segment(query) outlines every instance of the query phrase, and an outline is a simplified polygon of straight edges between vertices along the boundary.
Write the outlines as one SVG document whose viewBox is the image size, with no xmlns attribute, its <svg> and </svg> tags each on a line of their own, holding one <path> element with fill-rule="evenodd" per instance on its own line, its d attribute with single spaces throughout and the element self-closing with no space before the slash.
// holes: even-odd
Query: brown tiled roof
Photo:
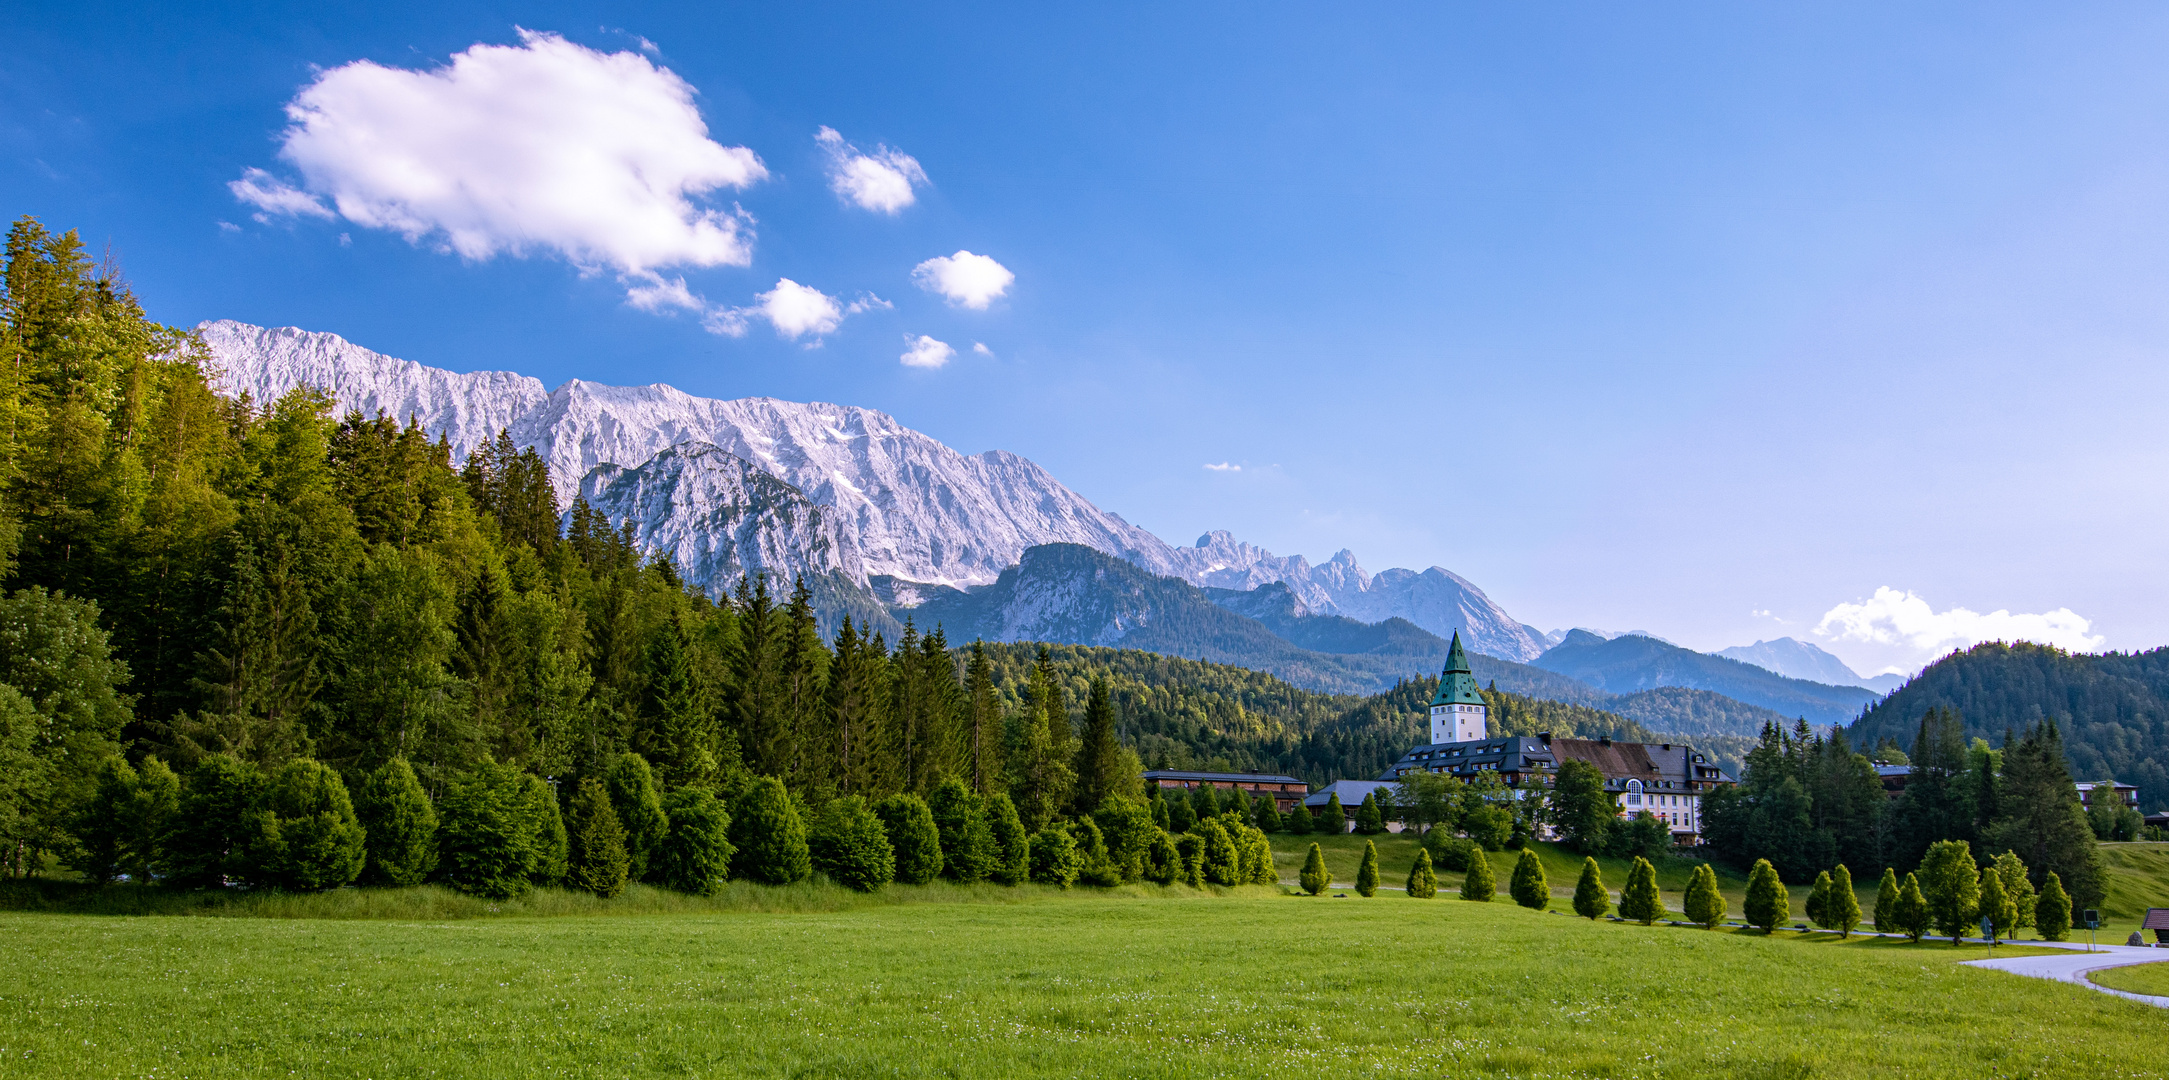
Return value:
<svg viewBox="0 0 2169 1080">
<path fill-rule="evenodd" d="M 2144 929 L 2161 930 L 2169 930 L 2169 908 L 2149 908 L 2144 923 Z"/>
<path fill-rule="evenodd" d="M 1552 751 L 1561 762 L 1571 759 L 1584 761 L 1594 766 L 1607 778 L 1651 778 L 1658 775 L 1658 769 L 1644 743 L 1578 739 L 1554 737 L 1551 744 Z"/>
</svg>

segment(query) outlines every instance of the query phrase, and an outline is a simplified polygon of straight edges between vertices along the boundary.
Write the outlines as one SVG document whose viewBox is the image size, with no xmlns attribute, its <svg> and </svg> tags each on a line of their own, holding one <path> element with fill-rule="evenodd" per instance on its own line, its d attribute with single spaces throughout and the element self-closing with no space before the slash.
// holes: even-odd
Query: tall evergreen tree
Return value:
<svg viewBox="0 0 2169 1080">
<path fill-rule="evenodd" d="M 1307 893 L 1314 896 L 1319 895 L 1330 883 L 1330 876 L 1325 865 L 1320 845 L 1314 842 L 1309 847 L 1305 863 L 1300 875 L 1300 883 Z"/>
<path fill-rule="evenodd" d="M 1510 882 L 1510 894 L 1518 905 L 1535 910 L 1546 910 L 1551 902 L 1551 892 L 1541 860 L 1534 848 L 1525 847 L 1518 858 Z"/>
<path fill-rule="evenodd" d="M 651 632 L 643 659 L 643 687 L 639 710 L 641 721 L 633 746 L 662 776 L 665 786 L 705 786 L 715 779 L 723 765 L 720 754 L 721 743 L 712 708 L 696 676 L 684 628 L 675 617 L 667 617 Z M 777 745 L 779 724 L 773 722 L 780 713 L 781 701 L 770 701 L 771 710 L 755 733 L 767 741 L 752 744 L 768 751 Z M 762 765 L 774 765 L 764 757 Z"/>
<path fill-rule="evenodd" d="M 793 629 L 787 612 L 777 609 L 764 574 L 740 579 L 733 605 L 737 618 L 737 631 L 729 664 L 736 695 L 732 708 L 736 740 L 751 770 L 760 775 L 777 775 L 781 770 L 777 758 L 787 754 L 787 736 L 790 724 L 788 691 L 785 684 L 785 650 Z"/>
<path fill-rule="evenodd" d="M 2104 894 L 2098 852 L 2065 760 L 2060 729 L 2051 721 L 2036 724 L 2014 745 L 2007 745 L 2002 755 L 2003 772 L 1998 804 L 2003 816 L 1990 826 L 1986 842 L 1990 850 L 2007 849 L 2016 853 L 2038 881 L 2054 871 L 2079 907 L 2097 906 Z"/>
<path fill-rule="evenodd" d="M 826 690 L 828 719 L 832 729 L 829 758 L 833 763 L 837 791 L 872 797 L 892 788 L 894 781 L 881 746 L 882 718 L 887 712 L 888 665 L 886 651 L 878 636 L 866 639 L 848 618 L 841 623 L 835 642 L 835 653 Z"/>
<path fill-rule="evenodd" d="M 1603 916 L 1611 907 L 1610 895 L 1603 881 L 1601 869 L 1592 855 L 1586 858 L 1572 898 L 1573 908 L 1577 914 L 1593 921 Z"/>
<path fill-rule="evenodd" d="M 1496 880 L 1489 858 L 1480 854 L 1472 860 L 1464 876 L 1461 893 L 1464 900 L 1488 902 L 1494 899 L 1496 892 Z"/>
<path fill-rule="evenodd" d="M 1330 795 L 1327 803 L 1320 813 L 1316 814 L 1313 826 L 1317 830 L 1333 836 L 1347 832 L 1347 819 L 1337 792 Z"/>
<path fill-rule="evenodd" d="M 1379 878 L 1377 853 L 1374 841 L 1367 840 L 1363 855 L 1359 864 L 1355 885 L 1356 891 L 1361 895 L 1367 897 L 1375 896 Z"/>
<path fill-rule="evenodd" d="M 1684 898 L 1683 911 L 1688 920 L 1701 925 L 1706 929 L 1713 929 L 1726 915 L 1727 903 L 1719 889 L 1714 870 L 1708 863 L 1696 865 Z"/>
<path fill-rule="evenodd" d="M 1905 877 L 1896 899 L 1892 924 L 1890 929 L 1903 934 L 1916 945 L 1933 924 L 1929 903 L 1923 893 L 1916 874 L 1908 873 Z"/>
<path fill-rule="evenodd" d="M 753 770 L 774 769 L 793 790 L 803 792 L 832 786 L 835 767 L 831 754 L 830 722 L 827 715 L 826 682 L 829 654 L 820 639 L 810 590 L 800 574 L 783 615 L 784 628 L 781 649 L 781 720 L 772 736 L 775 741 L 758 749 L 745 748 L 745 756 Z"/>
<path fill-rule="evenodd" d="M 1004 766 L 1002 717 L 999 702 L 993 683 L 992 668 L 982 642 L 973 641 L 967 674 L 968 721 L 967 738 L 970 784 L 982 797 L 1007 790 Z"/>
<path fill-rule="evenodd" d="M 1034 669 L 1035 688 L 1012 738 L 1011 763 L 1007 771 L 1012 784 L 1012 797 L 1027 827 L 1036 833 L 1054 819 L 1068 799 L 1073 783 L 1069 754 L 1065 753 L 1053 729 L 1055 721 L 1048 713 L 1048 702 L 1057 696 L 1051 687 L 1042 688 L 1037 682 L 1043 674 Z"/>
<path fill-rule="evenodd" d="M 1878 888 L 1873 911 L 1873 921 L 1879 933 L 1891 932 L 1896 924 L 1898 899 L 1901 888 L 1894 869 L 1886 867 Z"/>
<path fill-rule="evenodd" d="M 1092 683 L 1085 714 L 1085 732 L 1076 752 L 1074 809 L 1079 813 L 1089 813 L 1108 797 L 1135 793 L 1139 780 L 1130 770 L 1117 734 L 1117 717 L 1104 679 L 1095 679 Z"/>
<path fill-rule="evenodd" d="M 1355 816 L 1355 832 L 1365 835 L 1376 835 L 1385 832 L 1384 817 L 1377 800 L 1377 791 L 1367 793 Z"/>
<path fill-rule="evenodd" d="M 615 896 L 622 892 L 627 880 L 628 864 L 624 830 L 601 783 L 591 776 L 582 778 L 571 795 L 567 826 L 569 841 L 567 884 L 572 888 L 606 898 Z"/>
<path fill-rule="evenodd" d="M 1621 917 L 1649 925 L 1666 914 L 1657 883 L 1654 867 L 1646 858 L 1637 857 L 1633 862 L 1620 898 L 1619 908 Z"/>
</svg>

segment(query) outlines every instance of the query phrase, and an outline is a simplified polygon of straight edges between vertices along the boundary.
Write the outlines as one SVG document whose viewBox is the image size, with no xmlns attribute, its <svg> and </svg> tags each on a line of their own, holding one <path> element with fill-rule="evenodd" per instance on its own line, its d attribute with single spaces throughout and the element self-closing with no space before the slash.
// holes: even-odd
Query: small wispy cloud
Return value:
<svg viewBox="0 0 2169 1080">
<path fill-rule="evenodd" d="M 1210 471 L 1221 472 L 1239 472 L 1243 469 L 1241 465 L 1225 462 L 1215 464 L 1211 463 L 1205 464 L 1203 468 Z"/>
<path fill-rule="evenodd" d="M 955 354 L 955 350 L 949 345 L 924 334 L 915 336 L 906 334 L 907 347 L 899 359 L 906 366 L 931 369 L 937 369 L 945 365 Z"/>
<path fill-rule="evenodd" d="M 872 154 L 862 152 L 834 129 L 823 125 L 814 137 L 829 159 L 828 170 L 832 190 L 846 201 L 867 210 L 893 215 L 916 202 L 914 187 L 928 184 L 927 175 L 915 158 L 886 146 L 878 146 Z"/>
<path fill-rule="evenodd" d="M 972 351 L 977 354 L 991 358 L 994 357 L 994 353 L 988 346 L 981 342 L 973 342 Z"/>
</svg>

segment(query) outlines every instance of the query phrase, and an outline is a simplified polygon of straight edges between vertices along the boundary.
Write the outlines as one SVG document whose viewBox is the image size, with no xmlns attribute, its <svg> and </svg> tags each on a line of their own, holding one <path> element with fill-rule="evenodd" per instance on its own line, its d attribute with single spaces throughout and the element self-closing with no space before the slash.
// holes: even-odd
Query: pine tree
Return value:
<svg viewBox="0 0 2169 1080">
<path fill-rule="evenodd" d="M 1314 830 L 1330 835 L 1337 835 L 1347 832 L 1347 818 L 1337 793 L 1331 794 L 1325 808 L 1315 817 Z"/>
<path fill-rule="evenodd" d="M 1980 917 L 1989 924 L 1992 933 L 1991 942 L 2006 937 L 2015 924 L 2017 916 L 2015 905 L 2011 901 L 1994 866 L 1981 870 L 1978 888 Z"/>
<path fill-rule="evenodd" d="M 1330 877 L 1324 861 L 1320 845 L 1314 842 L 1310 846 L 1300 877 L 1300 882 L 1304 890 L 1309 894 L 1315 896 L 1323 892 L 1330 883 Z"/>
<path fill-rule="evenodd" d="M 1648 925 L 1668 914 L 1662 903 L 1653 865 L 1647 859 L 1637 856 L 1633 863 L 1620 899 L 1619 908 L 1621 917 Z"/>
<path fill-rule="evenodd" d="M 1937 841 L 1931 846 L 1918 871 L 1922 893 L 1927 902 L 1934 925 L 1939 933 L 1950 935 L 1954 946 L 1960 944 L 1965 933 L 1972 928 L 1979 913 L 1979 880 L 1969 845 L 1964 840 Z"/>
<path fill-rule="evenodd" d="M 316 891 L 343 886 L 359 875 L 365 860 L 365 836 L 344 784 L 335 771 L 311 759 L 293 759 L 271 778 L 257 809 L 249 819 L 253 829 L 248 852 L 252 878 L 262 883 L 296 891 Z"/>
<path fill-rule="evenodd" d="M 1472 860 L 1464 878 L 1461 893 L 1463 900 L 1489 902 L 1494 899 L 1496 892 L 1495 876 L 1488 857 L 1479 857 Z"/>
<path fill-rule="evenodd" d="M 1923 894 L 1916 874 L 1908 873 L 1905 877 L 1894 905 L 1893 929 L 1907 936 L 1912 942 L 1917 943 L 1932 926 L 1929 904 Z"/>
<path fill-rule="evenodd" d="M 992 676 L 992 667 L 981 642 L 974 640 L 967 672 L 966 690 L 968 714 L 966 737 L 970 780 L 973 789 L 983 796 L 989 796 L 998 791 L 1006 792 L 1003 762 L 1002 718 Z"/>
<path fill-rule="evenodd" d="M 1268 834 L 1280 832 L 1283 828 L 1282 817 L 1278 811 L 1276 798 L 1271 793 L 1261 793 L 1256 797 L 1253 819 L 1257 828 Z"/>
<path fill-rule="evenodd" d="M 1988 850 L 2011 849 L 2032 871 L 2057 873 L 2074 904 L 2081 909 L 2099 902 L 2104 895 L 2098 849 L 2069 772 L 2060 732 L 2055 722 L 2043 721 L 2002 752 L 2002 784 L 1997 803 L 2004 817 L 1992 824 L 1983 840 Z"/>
<path fill-rule="evenodd" d="M 1725 918 L 1727 903 L 1719 889 L 1714 869 L 1707 863 L 1696 865 L 1684 899 L 1684 913 L 1689 920 L 1701 925 L 1706 929 L 1712 929 Z"/>
<path fill-rule="evenodd" d="M 569 838 L 556 795 L 550 784 L 540 776 L 522 772 L 517 803 L 521 826 L 527 834 L 527 842 L 534 856 L 530 871 L 530 883 L 541 886 L 556 885 L 564 879 L 568 870 Z"/>
<path fill-rule="evenodd" d="M 899 792 L 882 800 L 872 808 L 883 824 L 894 855 L 896 882 L 915 885 L 929 883 L 943 872 L 943 859 L 939 833 L 929 807 L 917 795 Z"/>
<path fill-rule="evenodd" d="M 1083 858 L 1072 835 L 1057 823 L 1033 834 L 1029 839 L 1031 880 L 1067 890 L 1075 883 L 1082 868 Z"/>
<path fill-rule="evenodd" d="M 1586 857 L 1573 897 L 1573 908 L 1578 915 L 1593 921 L 1607 913 L 1611 907 L 1611 899 L 1603 880 L 1601 870 L 1593 856 Z"/>
<path fill-rule="evenodd" d="M 2012 925 L 2014 930 L 2034 925 L 2034 911 L 2036 900 L 2036 892 L 2028 876 L 2027 868 L 2015 852 L 2005 851 L 1997 856 L 1993 865 L 2001 878 L 2004 890 L 2013 905 L 2015 919 Z"/>
<path fill-rule="evenodd" d="M 1832 884 L 1831 876 L 1828 871 L 1819 872 L 1811 887 L 1805 906 L 1805 913 L 1810 923 L 1820 928 L 1829 929 L 1828 914 L 1828 906 Z"/>
<path fill-rule="evenodd" d="M 789 728 L 789 691 L 785 684 L 785 652 L 792 628 L 787 613 L 777 607 L 764 573 L 740 578 L 732 606 L 737 615 L 737 630 L 729 659 L 730 675 L 735 692 L 732 704 L 732 718 L 737 742 L 749 768 L 757 774 L 776 776 L 783 771 L 778 759 L 787 754 L 786 734 Z M 667 763 L 658 763 L 673 786 L 687 782 L 672 776 Z"/>
<path fill-rule="evenodd" d="M 712 709 L 693 668 L 686 632 L 677 619 L 669 617 L 651 633 L 643 659 L 644 683 L 638 711 L 642 722 L 636 729 L 634 748 L 660 772 L 668 786 L 700 786 L 711 782 L 721 770 L 720 741 Z M 748 745 L 748 731 L 741 729 L 740 745 L 769 771 L 768 758 L 786 753 L 783 731 L 780 657 L 769 667 L 753 673 L 777 684 L 768 688 L 773 694 L 751 718 L 751 735 L 760 741 Z M 780 640 L 784 624 L 780 616 L 771 614 L 767 620 Z M 772 652 L 780 652 L 781 641 L 763 643 Z"/>
<path fill-rule="evenodd" d="M 887 695 L 890 683 L 886 650 L 878 635 L 865 639 L 849 619 L 844 619 L 838 631 L 826 691 L 827 716 L 831 729 L 827 759 L 833 763 L 835 785 L 841 793 L 871 796 L 891 787 L 890 765 L 882 748 L 882 718 L 888 714 Z"/>
<path fill-rule="evenodd" d="M 1002 885 L 1017 885 L 1027 880 L 1029 873 L 1029 837 L 1008 794 L 997 791 L 987 798 L 985 814 L 994 848 L 993 864 L 988 876 Z"/>
<path fill-rule="evenodd" d="M 585 777 L 575 787 L 568 806 L 567 825 L 569 845 L 567 884 L 572 888 L 606 898 L 616 896 L 622 892 L 627 880 L 628 859 L 625 847 L 625 832 L 602 785 L 592 777 Z"/>
<path fill-rule="evenodd" d="M 1166 800 L 1168 823 L 1165 827 L 1171 832 L 1179 835 L 1188 832 L 1200 820 L 1193 806 L 1192 799 L 1186 795 L 1179 795 Z"/>
<path fill-rule="evenodd" d="M 1832 873 L 1831 884 L 1826 910 L 1828 922 L 1823 925 L 1838 930 L 1843 938 L 1849 938 L 1851 931 L 1859 925 L 1861 910 L 1848 868 L 1841 863 Z"/>
<path fill-rule="evenodd" d="M 1356 832 L 1366 835 L 1376 835 L 1385 831 L 1384 819 L 1374 792 L 1366 794 L 1355 816 Z"/>
<path fill-rule="evenodd" d="M 1190 808 L 1198 821 L 1210 820 L 1221 812 L 1216 787 L 1208 781 L 1200 783 L 1188 791 Z"/>
<path fill-rule="evenodd" d="M 2043 940 L 2057 942 L 2065 940 L 2072 925 L 2072 904 L 2057 874 L 2052 871 L 2045 875 L 2044 883 L 2036 899 L 2034 917 L 2036 930 Z"/>
<path fill-rule="evenodd" d="M 809 837 L 812 865 L 833 880 L 856 891 L 870 892 L 893 880 L 895 873 L 895 856 L 882 823 L 859 796 L 844 796 L 830 801 L 817 818 Z"/>
<path fill-rule="evenodd" d="M 1366 841 L 1366 846 L 1359 866 L 1355 884 L 1356 892 L 1365 897 L 1374 896 L 1378 886 L 1378 860 L 1375 844 L 1371 841 Z"/>
<path fill-rule="evenodd" d="M 770 885 L 790 884 L 805 879 L 812 870 L 804 825 L 783 783 L 772 776 L 753 781 L 738 797 L 730 815 L 730 840 L 736 852 L 732 860 L 733 875 Z M 938 847 L 929 835 L 929 846 L 933 846 L 938 870 Z M 926 822 L 926 832 L 932 833 L 931 819 Z"/>
<path fill-rule="evenodd" d="M 789 787 L 800 792 L 831 783 L 836 768 L 829 757 L 830 743 L 825 691 L 829 654 L 820 639 L 811 593 L 801 573 L 796 580 L 791 599 L 784 612 L 784 639 L 781 646 L 781 721 L 775 742 L 762 750 L 781 769 Z M 745 753 L 750 761 L 755 757 L 748 748 Z"/>
<path fill-rule="evenodd" d="M 1898 898 L 1901 890 L 1894 868 L 1887 867 L 1878 886 L 1873 913 L 1873 920 L 1878 933 L 1892 932 L 1896 926 Z"/>
<path fill-rule="evenodd" d="M 1433 864 L 1428 851 L 1419 848 L 1406 883 L 1406 894 L 1411 898 L 1423 899 L 1434 898 L 1437 890 Z"/>
<path fill-rule="evenodd" d="M 1760 927 L 1769 933 L 1790 918 L 1789 897 L 1774 868 L 1768 859 L 1758 859 L 1752 868 L 1744 908 L 1745 919 L 1750 926 Z"/>
<path fill-rule="evenodd" d="M 1524 847 L 1518 859 L 1510 879 L 1510 895 L 1520 906 L 1539 911 L 1548 909 L 1551 899 L 1550 888 L 1541 859 L 1533 848 Z"/>
<path fill-rule="evenodd" d="M 604 783 L 615 813 L 625 833 L 625 845 L 629 861 L 629 875 L 632 880 L 650 880 L 649 869 L 652 853 L 670 827 L 648 761 L 639 754 L 629 752 L 617 755 L 610 761 Z"/>
<path fill-rule="evenodd" d="M 704 788 L 682 788 L 671 791 L 661 802 L 667 823 L 665 834 L 649 854 L 649 879 L 673 890 L 699 896 L 713 896 L 726 886 L 736 849 L 729 839 L 731 816 L 721 801 Z"/>
<path fill-rule="evenodd" d="M 1085 714 L 1085 732 L 1079 745 L 1075 768 L 1076 780 L 1074 803 L 1077 813 L 1091 813 L 1105 798 L 1133 793 L 1138 787 L 1138 777 L 1129 771 L 1117 731 L 1118 720 L 1106 680 L 1102 678 L 1092 682 Z"/>
<path fill-rule="evenodd" d="M 1041 682 L 1045 675 L 1035 667 L 1031 695 L 1014 741 L 1009 771 L 1013 799 L 1026 826 L 1036 831 L 1053 822 L 1070 795 L 1073 777 L 1070 762 L 1048 707 L 1060 693 L 1052 685 Z"/>
<path fill-rule="evenodd" d="M 365 785 L 356 810 L 366 835 L 365 877 L 376 884 L 411 886 L 422 883 L 438 863 L 436 835 L 438 826 L 437 812 L 405 758 L 394 758 L 372 774 Z"/>
<path fill-rule="evenodd" d="M 1283 827 L 1289 833 L 1295 835 L 1308 835 L 1314 831 L 1314 824 L 1312 815 L 1304 803 L 1299 800 L 1284 818 Z"/>
</svg>

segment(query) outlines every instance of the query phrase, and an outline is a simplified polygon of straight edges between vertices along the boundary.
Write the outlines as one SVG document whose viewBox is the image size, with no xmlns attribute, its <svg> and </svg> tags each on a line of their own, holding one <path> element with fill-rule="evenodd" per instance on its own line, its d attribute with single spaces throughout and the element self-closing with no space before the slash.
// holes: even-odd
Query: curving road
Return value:
<svg viewBox="0 0 2169 1080">
<path fill-rule="evenodd" d="M 2063 955 L 2020 957 L 1963 962 L 1968 966 L 1990 968 L 2025 976 L 2071 982 L 2098 991 L 2162 1008 L 2169 1008 L 2169 996 L 2142 995 L 2101 986 L 2086 978 L 2089 972 L 2108 968 L 2169 961 L 2169 950 L 2148 947 L 2098 946 L 2090 954 L 2083 943 L 2060 943 L 2025 941 L 2024 946 L 2077 950 Z"/>
</svg>

